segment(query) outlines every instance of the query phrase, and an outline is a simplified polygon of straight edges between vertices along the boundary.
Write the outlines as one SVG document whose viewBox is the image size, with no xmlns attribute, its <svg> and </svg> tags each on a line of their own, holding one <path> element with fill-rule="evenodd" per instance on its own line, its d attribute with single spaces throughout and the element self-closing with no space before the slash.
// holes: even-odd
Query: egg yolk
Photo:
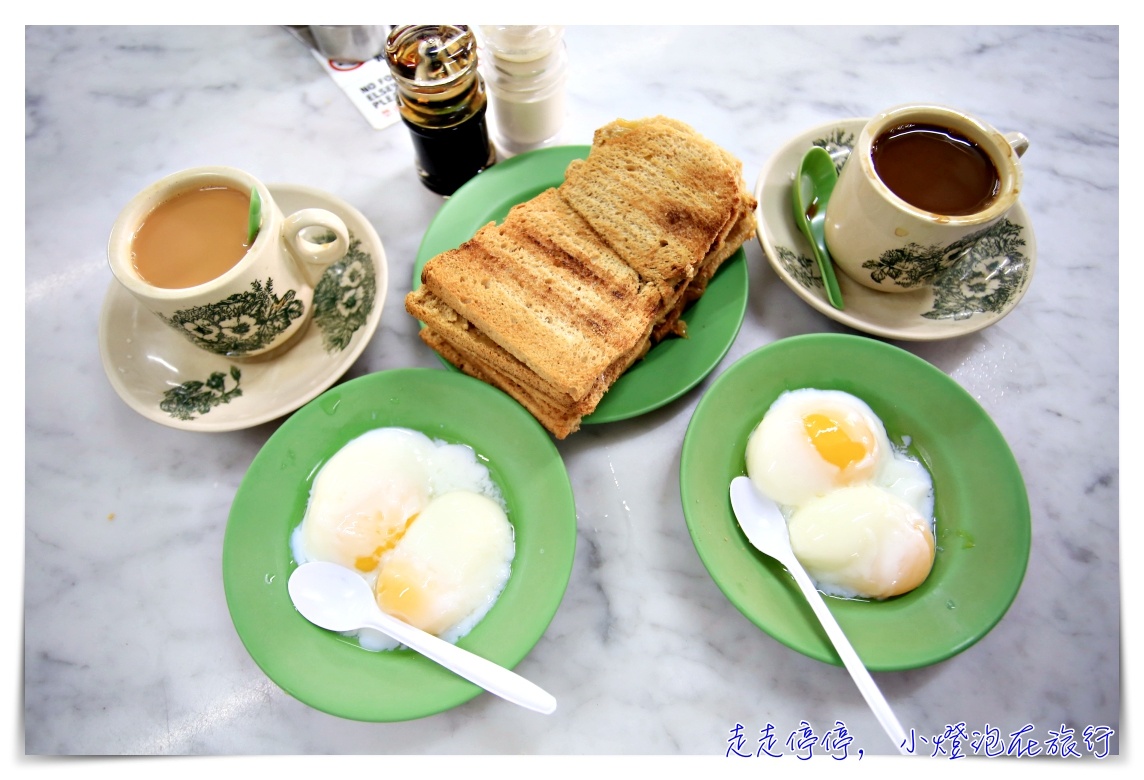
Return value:
<svg viewBox="0 0 1144 780">
<path fill-rule="evenodd" d="M 398 560 L 389 565 L 377 582 L 376 596 L 379 605 L 387 613 L 411 625 L 436 634 L 448 626 L 447 622 L 433 620 L 427 590 L 432 579 L 431 575 L 412 562 Z"/>
<path fill-rule="evenodd" d="M 486 610 L 506 583 L 514 550 L 513 532 L 503 508 L 485 495 L 458 489 L 434 498 L 411 525 L 402 538 L 382 560 L 375 588 L 375 597 L 382 610 L 428 633 L 441 635 L 483 606 Z"/>
<path fill-rule="evenodd" d="M 373 527 L 375 534 L 381 536 L 381 544 L 373 549 L 372 554 L 357 556 L 354 561 L 354 568 L 363 573 L 368 573 L 377 569 L 380 560 L 384 553 L 392 549 L 416 517 L 416 513 L 406 517 L 404 521 L 390 521 L 383 512 L 374 512 L 366 522 Z"/>
<path fill-rule="evenodd" d="M 846 469 L 850 464 L 859 462 L 866 457 L 867 451 L 863 442 L 854 440 L 841 424 L 828 416 L 818 413 L 812 413 L 803 417 L 804 427 L 820 457 L 841 470 Z"/>
<path fill-rule="evenodd" d="M 329 472 L 330 479 L 321 482 L 323 489 L 312 501 L 301 526 L 308 558 L 335 562 L 365 574 L 376 570 L 383 555 L 394 548 L 418 514 L 427 499 L 418 492 L 399 493 L 400 484 L 382 479 L 375 480 L 374 484 L 357 483 L 347 487 L 336 472 Z M 390 488 L 396 495 L 379 495 Z"/>
</svg>

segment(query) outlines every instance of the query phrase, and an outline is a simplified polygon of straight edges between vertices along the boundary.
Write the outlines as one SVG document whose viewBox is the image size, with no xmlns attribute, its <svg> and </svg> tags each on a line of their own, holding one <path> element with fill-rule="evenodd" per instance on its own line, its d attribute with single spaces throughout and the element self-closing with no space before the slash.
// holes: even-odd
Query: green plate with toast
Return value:
<svg viewBox="0 0 1144 780">
<path fill-rule="evenodd" d="M 740 248 L 719 268 L 702 297 L 685 310 L 683 318 L 687 325 L 687 338 L 670 338 L 658 344 L 616 381 L 591 414 L 583 418 L 583 424 L 604 423 L 627 419 L 652 411 L 676 399 L 700 383 L 722 359 L 737 336 L 745 316 L 748 293 L 748 273 L 744 250 Z M 550 147 L 522 154 L 496 164 L 474 177 L 445 202 L 429 226 L 419 248 L 413 272 L 412 289 L 420 288 L 421 272 L 426 262 L 441 252 L 455 248 L 473 236 L 480 227 L 492 221 L 501 222 L 511 208 L 562 182 L 569 162 L 586 157 L 591 147 L 584 145 Z"/>
</svg>

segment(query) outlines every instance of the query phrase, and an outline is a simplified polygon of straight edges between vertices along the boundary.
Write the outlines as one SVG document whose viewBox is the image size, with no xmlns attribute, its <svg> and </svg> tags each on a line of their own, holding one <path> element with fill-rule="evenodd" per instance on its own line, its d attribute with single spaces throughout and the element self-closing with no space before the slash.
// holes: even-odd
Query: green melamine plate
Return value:
<svg viewBox="0 0 1144 780">
<path fill-rule="evenodd" d="M 703 380 L 721 360 L 737 336 L 745 315 L 748 295 L 748 271 L 742 247 L 718 269 L 702 297 L 684 312 L 688 338 L 669 338 L 654 347 L 614 383 L 593 412 L 581 421 L 585 424 L 612 422 L 641 415 L 675 400 Z M 419 288 L 422 268 L 429 259 L 443 251 L 456 248 L 489 222 L 503 220 L 510 208 L 562 183 L 567 164 L 588 154 L 589 145 L 551 147 L 526 153 L 499 163 L 477 175 L 447 200 L 430 224 L 420 246 L 413 271 L 412 289 Z"/>
<path fill-rule="evenodd" d="M 864 400 L 880 416 L 893 442 L 910 441 L 910 450 L 926 464 L 934 480 L 937 551 L 934 567 L 926 581 L 912 592 L 881 602 L 826 597 L 827 604 L 868 669 L 878 671 L 911 669 L 940 662 L 975 644 L 1003 617 L 1019 590 L 1027 565 L 1031 540 L 1030 510 L 1021 472 L 1003 436 L 985 411 L 959 384 L 931 364 L 893 345 L 856 335 L 815 334 L 781 339 L 744 356 L 720 375 L 698 403 L 684 438 L 680 470 L 681 499 L 688 528 L 703 564 L 731 602 L 750 620 L 780 642 L 812 658 L 837 665 L 842 663 L 792 577 L 781 565 L 752 547 L 738 525 L 729 502 L 731 479 L 745 473 L 745 448 L 750 433 L 774 400 L 785 390 L 807 387 L 844 390 Z"/>
<path fill-rule="evenodd" d="M 303 518 L 313 478 L 321 465 L 346 443 L 366 431 L 383 426 L 401 426 L 419 430 L 433 438 L 470 445 L 485 462 L 505 497 L 517 547 L 510 578 L 493 609 L 458 645 L 508 668 L 516 666 L 541 638 L 562 599 L 570 575 L 576 539 L 576 520 L 572 491 L 564 465 L 548 434 L 525 410 L 499 391 L 457 372 L 432 369 L 401 369 L 368 374 L 326 391 L 287 419 L 255 457 L 233 501 L 224 540 L 223 567 L 225 595 L 236 630 L 251 656 L 271 680 L 297 699 L 326 713 L 361 721 L 402 721 L 438 713 L 474 698 L 483 690 L 409 649 L 375 652 L 363 650 L 354 640 L 313 626 L 295 610 L 287 592 L 288 577 L 296 566 L 289 547 L 290 534 Z"/>
</svg>

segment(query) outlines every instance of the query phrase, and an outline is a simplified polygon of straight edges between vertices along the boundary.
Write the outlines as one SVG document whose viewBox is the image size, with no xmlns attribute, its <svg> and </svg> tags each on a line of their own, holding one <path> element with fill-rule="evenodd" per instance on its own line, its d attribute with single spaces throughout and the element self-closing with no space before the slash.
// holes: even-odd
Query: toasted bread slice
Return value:
<svg viewBox="0 0 1144 780">
<path fill-rule="evenodd" d="M 675 290 L 681 281 L 689 281 L 716 241 L 736 216 L 741 181 L 718 148 L 708 143 L 695 143 L 695 134 L 666 123 L 642 120 L 634 122 L 616 122 L 600 130 L 587 159 L 574 161 L 567 168 L 564 182 L 559 188 L 561 195 L 645 281 L 654 282 L 666 291 Z"/>
<path fill-rule="evenodd" d="M 449 362 L 463 372 L 497 387 L 515 399 L 533 414 L 558 440 L 579 429 L 582 418 L 593 412 L 604 395 L 627 368 L 645 354 L 647 344 L 618 360 L 592 393 L 586 398 L 568 405 L 530 384 L 519 382 L 473 354 L 459 348 L 456 343 L 432 327 L 426 327 L 419 332 L 422 340 Z M 457 335 L 452 330 L 448 336 Z"/>
<path fill-rule="evenodd" d="M 561 196 L 557 188 L 549 188 L 525 203 L 519 204 L 511 209 L 502 224 L 504 230 L 510 234 L 519 231 L 532 240 L 557 250 L 557 258 L 570 265 L 572 271 L 590 285 L 602 285 L 615 295 L 626 294 L 644 284 L 635 269 L 625 262 Z"/>
<path fill-rule="evenodd" d="M 580 400 L 556 390 L 526 365 L 458 314 L 443 301 L 423 287 L 407 296 L 406 301 L 407 310 L 440 336 L 452 344 L 455 350 L 489 366 L 495 366 L 497 370 L 517 383 L 549 396 L 556 405 L 570 407 Z"/>
<path fill-rule="evenodd" d="M 644 318 L 659 305 L 657 290 L 641 284 L 633 274 L 628 278 L 596 274 L 584 258 L 571 255 L 552 243 L 541 243 L 522 231 L 489 224 L 459 248 L 434 257 L 424 267 L 421 280 L 428 290 L 549 383 L 557 391 L 581 399 L 617 357 L 631 351 L 648 334 Z"/>
<path fill-rule="evenodd" d="M 441 338 L 449 342 L 458 353 L 486 368 L 486 372 L 502 375 L 534 393 L 543 396 L 554 405 L 584 414 L 592 412 L 606 390 L 634 362 L 644 355 L 650 344 L 649 333 L 629 352 L 619 355 L 601 374 L 586 394 L 576 398 L 555 389 L 527 366 L 490 339 L 478 329 L 422 287 L 406 297 L 406 306 L 408 311 L 423 322 Z"/>
<path fill-rule="evenodd" d="M 677 301 L 672 312 L 656 325 L 652 338 L 654 344 L 671 335 L 686 336 L 686 326 L 681 317 L 684 310 L 703 295 L 710 281 L 718 270 L 741 246 L 744 242 L 754 236 L 757 228 L 754 207 L 755 202 L 752 196 L 749 202 L 751 211 L 746 212 L 723 242 L 704 262 Z"/>
<path fill-rule="evenodd" d="M 562 439 L 579 429 L 582 416 L 552 404 L 542 397 L 537 397 L 506 377 L 492 374 L 476 361 L 460 353 L 448 342 L 430 328 L 424 328 L 420 334 L 423 341 L 453 365 L 466 374 L 496 387 L 512 397 L 532 414 L 535 419 L 558 439 Z"/>
</svg>

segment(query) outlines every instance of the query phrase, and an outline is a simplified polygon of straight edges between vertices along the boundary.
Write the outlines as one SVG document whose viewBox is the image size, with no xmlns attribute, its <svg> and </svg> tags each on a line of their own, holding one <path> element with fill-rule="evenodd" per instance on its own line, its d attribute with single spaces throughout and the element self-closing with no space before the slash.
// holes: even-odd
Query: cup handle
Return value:
<svg viewBox="0 0 1144 780">
<path fill-rule="evenodd" d="M 316 285 L 327 267 L 344 257 L 349 247 L 349 237 L 348 230 L 343 220 L 335 214 L 325 209 L 309 208 L 297 211 L 285 219 L 283 235 L 287 248 L 302 268 L 312 285 Z"/>
<path fill-rule="evenodd" d="M 1011 132 L 1004 135 L 1006 140 L 1011 146 L 1018 157 L 1022 156 L 1028 148 L 1029 144 L 1028 138 L 1024 134 L 1017 132 Z"/>
</svg>

